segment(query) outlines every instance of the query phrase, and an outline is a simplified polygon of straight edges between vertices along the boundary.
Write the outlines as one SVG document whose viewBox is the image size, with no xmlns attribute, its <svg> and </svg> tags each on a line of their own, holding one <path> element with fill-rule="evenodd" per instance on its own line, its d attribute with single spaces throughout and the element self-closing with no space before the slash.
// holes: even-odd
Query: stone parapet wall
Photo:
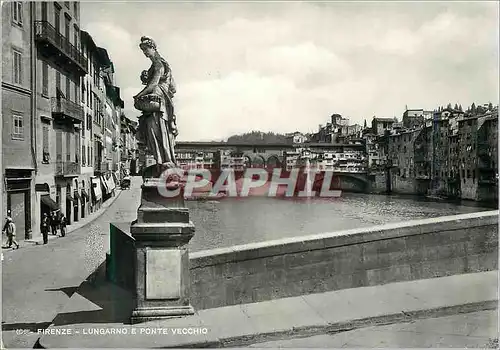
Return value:
<svg viewBox="0 0 500 350">
<path fill-rule="evenodd" d="M 498 255 L 498 211 L 492 211 L 413 221 L 395 224 L 258 243 L 200 252 L 191 253 L 191 303 L 197 310 L 245 303 L 249 303 L 341 289 L 376 285 L 394 282 L 439 277 L 457 274 L 493 270 L 497 269 Z"/>
</svg>

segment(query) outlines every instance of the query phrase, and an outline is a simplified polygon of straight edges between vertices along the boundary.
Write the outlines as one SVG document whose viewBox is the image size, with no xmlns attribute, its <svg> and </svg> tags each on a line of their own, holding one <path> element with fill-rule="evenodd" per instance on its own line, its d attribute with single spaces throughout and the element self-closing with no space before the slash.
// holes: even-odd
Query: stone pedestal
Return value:
<svg viewBox="0 0 500 350">
<path fill-rule="evenodd" d="M 135 280 L 136 304 L 131 319 L 132 323 L 175 317 L 194 314 L 194 308 L 190 305 L 189 296 L 190 285 L 189 276 L 189 260 L 187 244 L 194 235 L 195 229 L 189 218 L 189 212 L 184 203 L 183 185 L 179 189 L 179 194 L 175 197 L 166 198 L 158 189 L 160 179 L 146 179 L 142 187 L 141 205 L 138 210 L 137 220 L 131 224 L 131 233 L 135 241 L 136 276 Z"/>
</svg>

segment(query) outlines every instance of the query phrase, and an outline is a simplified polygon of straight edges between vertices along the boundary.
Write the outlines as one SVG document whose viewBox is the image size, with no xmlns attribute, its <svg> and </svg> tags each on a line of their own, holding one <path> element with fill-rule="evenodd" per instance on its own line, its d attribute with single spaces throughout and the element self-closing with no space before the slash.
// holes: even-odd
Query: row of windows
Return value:
<svg viewBox="0 0 500 350">
<path fill-rule="evenodd" d="M 23 26 L 23 2 L 16 1 L 11 4 L 12 23 L 17 26 Z M 56 3 L 54 3 L 54 19 L 55 27 L 56 31 L 60 33 L 60 19 L 61 7 Z M 43 0 L 42 5 L 42 20 L 48 22 L 48 2 Z M 69 31 L 70 26 L 71 16 L 70 17 L 66 11 L 65 16 L 65 37 L 69 40 Z M 74 28 L 74 43 L 75 47 L 79 47 L 79 43 L 78 38 L 79 30 L 77 25 L 75 23 Z M 73 2 L 73 14 L 77 19 L 79 14 L 79 9 L 78 2 Z M 65 6 L 70 9 L 69 5 Z M 66 1 L 65 4 L 69 4 Z"/>
<path fill-rule="evenodd" d="M 24 117 L 21 113 L 13 112 L 12 117 L 12 139 L 17 140 L 24 140 Z M 50 148 L 49 125 L 42 125 L 42 163 L 50 163 Z M 67 151 L 71 149 L 71 141 L 72 135 L 68 133 L 66 135 L 66 157 L 65 161 L 71 161 L 80 162 L 80 156 L 79 152 L 80 148 L 80 141 L 79 137 L 74 137 L 74 158 L 70 157 L 73 153 Z M 92 155 L 93 151 L 91 147 L 83 145 L 81 149 L 82 151 L 82 156 L 81 163 L 84 167 L 87 164 L 91 164 Z M 62 132 L 56 132 L 56 161 L 63 161 L 62 142 Z"/>
<path fill-rule="evenodd" d="M 71 77 L 65 75 L 59 71 L 56 71 L 56 91 L 59 96 L 67 99 L 76 103 L 79 103 L 78 99 L 79 95 L 79 82 L 76 82 L 69 78 Z M 49 66 L 47 62 L 42 62 L 42 95 L 48 97 L 49 95 L 49 74 L 50 70 Z M 62 75 L 65 79 L 65 93 L 63 93 L 61 88 L 62 82 Z"/>
</svg>

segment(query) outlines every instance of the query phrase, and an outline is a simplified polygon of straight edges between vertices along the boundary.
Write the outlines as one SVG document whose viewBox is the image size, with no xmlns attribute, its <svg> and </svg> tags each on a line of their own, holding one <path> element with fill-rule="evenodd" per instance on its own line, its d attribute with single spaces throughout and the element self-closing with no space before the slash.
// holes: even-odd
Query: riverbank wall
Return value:
<svg viewBox="0 0 500 350">
<path fill-rule="evenodd" d="M 366 228 L 263 242 L 192 253 L 190 259 L 191 283 L 191 304 L 198 310 L 239 304 L 250 303 L 328 291 L 468 273 L 494 270 L 498 269 L 498 211 L 490 211 L 391 224 Z M 125 226 L 112 224 L 111 251 L 107 258 L 108 278 L 126 288 L 134 285 L 133 275 L 128 272 L 132 267 L 130 259 L 133 255 L 133 239 Z"/>
<path fill-rule="evenodd" d="M 498 182 L 490 180 L 491 181 L 480 180 L 476 178 L 445 178 L 433 179 L 430 177 L 416 177 L 409 174 L 402 174 L 394 169 L 389 169 L 384 172 L 377 172 L 369 173 L 368 177 L 369 183 L 369 188 L 374 188 L 368 193 L 385 193 L 426 196 L 426 195 L 454 199 L 470 200 L 478 202 L 491 203 L 498 203 Z"/>
</svg>

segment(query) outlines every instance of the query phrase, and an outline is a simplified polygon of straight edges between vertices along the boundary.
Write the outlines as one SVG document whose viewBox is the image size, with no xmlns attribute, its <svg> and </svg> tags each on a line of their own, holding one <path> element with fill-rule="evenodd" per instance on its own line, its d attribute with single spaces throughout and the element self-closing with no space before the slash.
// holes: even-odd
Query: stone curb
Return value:
<svg viewBox="0 0 500 350">
<path fill-rule="evenodd" d="M 332 323 L 325 326 L 317 325 L 299 327 L 284 331 L 280 331 L 241 336 L 232 337 L 209 342 L 196 342 L 185 344 L 178 346 L 168 346 L 164 348 L 229 348 L 242 347 L 259 343 L 277 340 L 309 337 L 319 335 L 339 333 L 373 326 L 379 326 L 400 323 L 409 323 L 419 319 L 443 317 L 480 311 L 493 310 L 498 308 L 499 300 L 491 300 L 487 301 L 479 302 L 458 305 L 441 307 L 423 310 L 409 311 L 393 314 L 357 319 L 351 321 Z"/>
</svg>

